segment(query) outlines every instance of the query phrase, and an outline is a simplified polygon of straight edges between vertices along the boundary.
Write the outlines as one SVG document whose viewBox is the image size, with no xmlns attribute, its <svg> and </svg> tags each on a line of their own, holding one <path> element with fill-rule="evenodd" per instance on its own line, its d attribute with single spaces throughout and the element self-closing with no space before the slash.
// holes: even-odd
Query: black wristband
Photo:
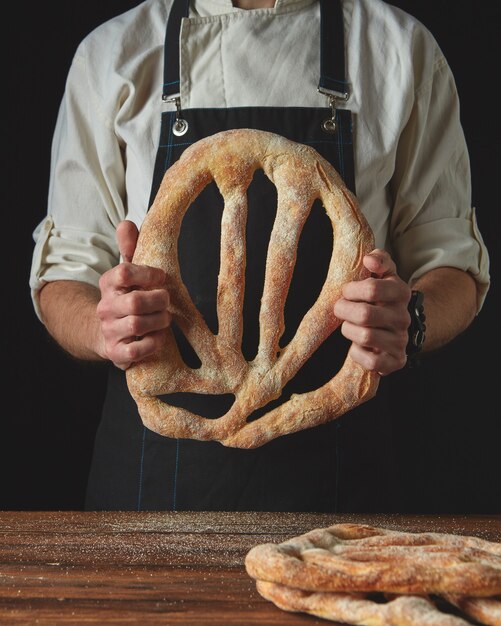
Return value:
<svg viewBox="0 0 501 626">
<path fill-rule="evenodd" d="M 406 349 L 408 367 L 414 367 L 419 364 L 419 355 L 422 349 L 425 339 L 426 327 L 425 323 L 426 317 L 424 311 L 424 293 L 413 289 L 408 306 L 408 310 L 411 320 L 408 330 L 408 343 Z"/>
</svg>

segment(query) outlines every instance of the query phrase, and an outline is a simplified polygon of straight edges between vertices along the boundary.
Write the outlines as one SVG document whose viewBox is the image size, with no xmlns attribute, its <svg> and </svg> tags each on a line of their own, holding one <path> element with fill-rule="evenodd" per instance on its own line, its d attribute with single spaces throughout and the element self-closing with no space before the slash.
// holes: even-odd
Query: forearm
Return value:
<svg viewBox="0 0 501 626">
<path fill-rule="evenodd" d="M 96 308 L 100 298 L 100 293 L 98 289 L 88 284 L 77 281 L 54 281 L 45 285 L 39 294 L 42 319 L 49 333 L 65 351 L 77 358 L 85 360 L 104 360 L 103 340 L 99 320 L 96 314 Z"/>
<path fill-rule="evenodd" d="M 423 351 L 430 351 L 441 347 L 453 339 L 467 328 L 473 320 L 476 314 L 477 291 L 474 279 L 467 273 L 451 267 L 443 267 L 431 271 L 421 277 L 411 287 L 423 292 L 426 320 L 426 339 L 423 347 Z"/>
</svg>

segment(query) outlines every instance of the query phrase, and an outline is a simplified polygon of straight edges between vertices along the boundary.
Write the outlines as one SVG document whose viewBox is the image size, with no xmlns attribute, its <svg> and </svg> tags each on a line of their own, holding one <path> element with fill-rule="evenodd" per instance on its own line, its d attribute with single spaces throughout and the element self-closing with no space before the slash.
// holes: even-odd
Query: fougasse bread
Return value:
<svg viewBox="0 0 501 626">
<path fill-rule="evenodd" d="M 258 593 L 284 611 L 302 612 L 340 623 L 358 626 L 466 626 L 474 623 L 489 626 L 501 626 L 501 544 L 474 537 L 444 533 L 426 532 L 417 533 L 400 531 L 360 524 L 346 523 L 316 529 L 278 544 L 266 543 L 255 546 L 246 554 L 245 563 L 248 574 L 255 580 Z"/>
<path fill-rule="evenodd" d="M 441 611 L 430 598 L 416 595 L 405 595 L 388 598 L 371 598 L 370 594 L 354 593 L 320 592 L 305 591 L 269 582 L 257 581 L 257 590 L 263 597 L 272 602 L 284 611 L 305 613 L 329 620 L 357 626 L 472 626 L 470 622 L 459 616 Z"/>
<path fill-rule="evenodd" d="M 374 247 L 373 234 L 353 195 L 345 186 L 335 169 L 312 148 L 272 133 L 249 129 L 223 131 L 199 141 L 186 149 L 179 160 L 167 170 L 155 199 L 141 227 L 133 262 L 162 268 L 166 273 L 173 319 L 200 359 L 201 367 L 194 369 L 187 366 L 181 356 L 172 331 L 166 330 L 161 350 L 152 357 L 131 366 L 126 372 L 128 385 L 144 423 L 149 429 L 168 437 L 214 440 L 231 447 L 255 448 L 277 437 L 330 421 L 375 395 L 379 379 L 376 373 L 364 370 L 348 356 L 339 372 L 321 388 L 297 395 L 255 420 L 247 419 L 255 410 L 280 397 L 282 390 L 321 344 L 340 325 L 332 311 L 344 284 L 368 276 L 361 259 Z M 221 226 L 220 268 L 217 291 L 218 333 L 213 335 L 193 302 L 181 278 L 177 247 L 182 220 L 189 206 L 205 187 L 214 180 L 225 202 Z M 242 315 L 245 285 L 247 190 L 257 169 L 262 169 L 276 187 L 278 196 L 276 217 L 270 238 L 259 320 L 260 340 L 256 357 L 250 362 L 243 357 L 241 348 L 243 329 Z M 303 318 L 295 335 L 285 348 L 278 345 L 284 329 L 284 308 L 295 265 L 299 236 L 316 199 L 321 201 L 333 225 L 333 251 L 325 282 L 315 303 Z M 203 394 L 233 394 L 236 400 L 224 416 L 208 419 L 162 401 L 158 396 L 181 392 Z"/>
<path fill-rule="evenodd" d="M 362 592 L 375 592 L 405 594 L 430 594 L 486 597 L 501 594 L 501 544 L 473 537 L 443 533 L 415 533 L 379 528 L 358 524 L 337 524 L 329 527 L 317 529 L 279 544 L 266 543 L 256 546 L 249 551 L 245 561 L 248 574 L 257 580 L 267 581 L 311 591 Z"/>
</svg>

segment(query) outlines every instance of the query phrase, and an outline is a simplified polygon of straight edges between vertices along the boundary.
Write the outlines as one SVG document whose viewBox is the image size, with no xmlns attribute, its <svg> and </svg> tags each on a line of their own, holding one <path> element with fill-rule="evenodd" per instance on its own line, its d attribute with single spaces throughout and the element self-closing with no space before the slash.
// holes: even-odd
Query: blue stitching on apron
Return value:
<svg viewBox="0 0 501 626">
<path fill-rule="evenodd" d="M 349 84 L 348 82 L 336 79 L 328 75 L 325 74 L 321 77 L 330 81 L 331 81 L 342 88 L 343 87 L 346 91 Z"/>
<path fill-rule="evenodd" d="M 335 462 L 336 468 L 336 472 L 334 492 L 334 513 L 339 513 L 339 486 L 340 464 L 340 447 L 339 443 L 340 437 L 340 430 L 341 430 L 339 422 L 337 421 L 335 431 L 336 429 L 335 438 L 335 454 L 336 458 Z"/>
<path fill-rule="evenodd" d="M 342 138 L 341 141 L 327 140 L 311 140 L 304 143 L 306 143 L 311 145 L 314 144 L 329 144 L 333 143 L 339 145 L 350 145 L 353 143 L 350 141 L 344 141 Z"/>
<path fill-rule="evenodd" d="M 176 455 L 174 475 L 173 492 L 173 501 L 172 510 L 176 512 L 177 501 L 176 503 L 177 497 L 177 481 L 179 466 L 179 459 L 180 441 L 178 438 L 176 441 Z"/>
<path fill-rule="evenodd" d="M 169 148 L 176 147 L 193 145 L 194 142 L 185 142 L 183 143 L 173 143 L 161 144 L 160 143 L 159 148 Z M 168 162 L 167 158 L 166 161 L 167 162 Z"/>
<path fill-rule="evenodd" d="M 340 173 L 342 179 L 345 180 L 344 156 L 342 148 L 344 144 L 343 140 L 343 136 L 342 121 L 341 116 L 336 113 L 336 117 L 338 124 L 339 141 L 338 142 L 338 150 Z"/>
<path fill-rule="evenodd" d="M 167 86 L 175 84 L 179 84 L 180 82 L 180 80 L 174 80 L 176 81 L 172 81 L 165 83 L 163 83 L 164 88 L 166 86 Z"/>
<path fill-rule="evenodd" d="M 139 476 L 139 484 L 138 499 L 137 510 L 140 511 L 141 509 L 142 490 L 143 480 L 143 469 L 144 461 L 145 445 L 146 431 L 146 427 L 143 426 L 143 433 L 141 449 L 140 471 Z"/>
<path fill-rule="evenodd" d="M 165 160 L 164 167 L 164 171 L 168 170 L 168 165 L 171 161 L 172 150 L 173 144 L 172 130 L 173 126 L 175 113 L 170 111 L 169 116 L 169 142 L 167 145 L 168 149 Z"/>
</svg>

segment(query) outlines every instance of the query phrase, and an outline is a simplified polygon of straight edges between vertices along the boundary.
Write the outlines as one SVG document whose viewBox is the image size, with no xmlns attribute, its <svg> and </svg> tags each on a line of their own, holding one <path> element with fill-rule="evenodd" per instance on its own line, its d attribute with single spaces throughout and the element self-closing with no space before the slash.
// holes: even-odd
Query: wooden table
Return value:
<svg viewBox="0 0 501 626">
<path fill-rule="evenodd" d="M 0 512 L 0 621 L 1 625 L 113 624 L 252 625 L 308 625 L 332 623 L 305 615 L 284 612 L 259 596 L 244 567 L 244 556 L 253 545 L 269 541 L 279 542 L 312 529 L 340 522 L 353 521 L 409 531 L 432 531 L 474 535 L 494 541 L 501 541 L 501 516 L 375 516 L 290 513 L 171 513 L 13 512 Z"/>
</svg>

